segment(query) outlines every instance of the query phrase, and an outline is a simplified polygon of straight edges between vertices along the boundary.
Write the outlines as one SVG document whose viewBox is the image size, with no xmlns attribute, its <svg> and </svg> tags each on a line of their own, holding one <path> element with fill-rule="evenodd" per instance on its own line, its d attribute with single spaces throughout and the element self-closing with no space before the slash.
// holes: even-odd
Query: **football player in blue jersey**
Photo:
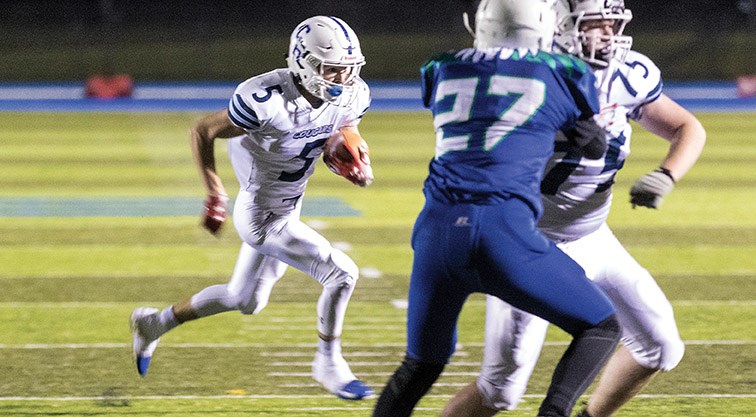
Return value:
<svg viewBox="0 0 756 417">
<path fill-rule="evenodd" d="M 705 130 L 694 116 L 663 94 L 660 71 L 649 58 L 630 49 L 633 38 L 623 35 L 623 28 L 633 17 L 622 0 L 558 0 L 558 28 L 555 40 L 556 49 L 579 57 L 590 64 L 597 79 L 601 111 L 597 119 L 605 131 L 608 150 L 599 160 L 588 160 L 563 137 L 558 137 L 555 154 L 548 163 L 542 185 L 544 214 L 537 226 L 561 249 L 580 264 L 592 280 L 605 291 L 615 306 L 622 331 L 621 346 L 609 361 L 587 406 L 581 413 L 581 417 L 609 417 L 639 392 L 660 371 L 672 370 L 680 361 L 685 350 L 675 322 L 671 305 L 648 271 L 638 264 L 622 246 L 606 224 L 611 202 L 614 179 L 630 151 L 631 119 L 670 142 L 669 151 L 657 169 L 641 178 L 632 187 L 630 201 L 634 206 L 658 208 L 664 197 L 692 166 L 702 151 L 706 137 Z M 460 391 L 442 413 L 442 417 L 490 417 L 500 410 L 514 409 L 521 399 L 542 347 L 548 325 L 546 321 L 508 305 L 495 297 L 487 297 L 485 345 L 482 372 L 476 382 Z"/>
<path fill-rule="evenodd" d="M 603 131 L 592 118 L 600 109 L 593 75 L 589 67 L 575 56 L 549 53 L 555 29 L 554 0 L 483 0 L 476 14 L 475 47 L 441 55 L 424 64 L 422 75 L 424 104 L 432 110 L 437 146 L 424 187 L 426 203 L 416 221 L 412 236 L 414 256 L 408 299 L 406 356 L 382 391 L 373 413 L 374 417 L 407 417 L 439 376 L 455 349 L 457 318 L 467 297 L 474 292 L 487 293 L 554 323 L 573 336 L 573 340 L 556 367 L 549 389 L 539 411 L 539 416 L 566 417 L 614 350 L 620 333 L 612 304 L 581 268 L 535 228 L 542 211 L 540 184 L 546 163 L 554 150 L 554 134 L 561 129 L 569 131 L 571 140 L 588 157 L 599 158 L 606 149 Z"/>
<path fill-rule="evenodd" d="M 137 308 L 132 314 L 133 350 L 139 375 L 145 376 L 160 336 L 184 322 L 228 311 L 239 311 L 244 314 L 259 314 L 267 304 L 274 285 L 290 265 L 310 275 L 324 287 L 317 304 L 318 347 L 312 367 L 313 378 L 340 398 L 357 400 L 373 396 L 375 391 L 354 376 L 342 355 L 340 338 L 347 306 L 358 278 L 359 268 L 345 253 L 331 246 L 326 239 L 299 219 L 303 194 L 310 176 L 329 136 L 342 128 L 358 136 L 357 126 L 370 104 L 368 85 L 358 76 L 364 60 L 356 34 L 343 20 L 330 16 L 315 16 L 300 23 L 291 35 L 287 67 L 250 78 L 237 87 L 226 109 L 207 116 L 190 129 L 192 152 L 207 194 L 203 224 L 211 233 L 217 233 L 226 218 L 226 191 L 215 169 L 214 140 L 229 137 L 228 151 L 240 188 L 234 206 L 233 221 L 242 243 L 236 266 L 228 284 L 209 286 L 186 300 L 159 311 L 153 308 Z M 358 185 L 366 186 L 373 177 L 370 173 L 355 172 L 350 180 Z"/>
</svg>

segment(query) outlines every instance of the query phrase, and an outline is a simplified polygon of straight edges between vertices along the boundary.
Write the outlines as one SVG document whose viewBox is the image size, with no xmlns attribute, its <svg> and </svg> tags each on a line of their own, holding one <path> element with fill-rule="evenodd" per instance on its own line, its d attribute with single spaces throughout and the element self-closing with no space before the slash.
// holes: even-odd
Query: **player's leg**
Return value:
<svg viewBox="0 0 756 417">
<path fill-rule="evenodd" d="M 237 310 L 245 314 L 258 314 L 268 303 L 271 291 L 276 282 L 281 278 L 287 269 L 287 265 L 275 258 L 264 255 L 256 250 L 246 243 L 242 243 L 238 259 L 232 276 L 228 284 L 215 285 L 205 288 L 184 302 L 175 304 L 172 309 L 176 324 L 180 324 L 192 320 L 224 312 Z M 166 310 L 166 315 L 170 315 Z"/>
<path fill-rule="evenodd" d="M 459 390 L 450 401 L 446 405 L 438 417 L 492 417 L 500 411 L 492 408 L 484 404 L 486 400 L 476 382 L 473 382 Z"/>
<path fill-rule="evenodd" d="M 140 375 L 145 375 L 152 356 L 162 335 L 185 322 L 228 311 L 238 310 L 245 314 L 256 314 L 266 306 L 273 286 L 283 275 L 287 265 L 277 259 L 263 255 L 247 244 L 243 243 L 231 278 L 228 284 L 215 285 L 205 288 L 190 298 L 179 302 L 160 311 L 156 309 L 138 308 L 132 313 L 131 322 L 134 340 L 133 347 Z"/>
<path fill-rule="evenodd" d="M 243 239 L 258 251 L 275 258 L 308 274 L 318 281 L 323 287 L 317 306 L 318 351 L 313 362 L 313 377 L 327 389 L 341 398 L 348 399 L 362 399 L 374 395 L 374 391 L 355 377 L 342 355 L 341 346 L 341 337 L 347 306 L 359 275 L 358 267 L 346 254 L 335 248 L 321 235 L 298 219 L 301 202 L 291 211 L 278 213 L 268 213 L 261 218 L 255 217 L 255 211 L 243 206 L 251 202 L 245 198 L 235 210 L 234 221 Z"/>
<path fill-rule="evenodd" d="M 582 412 L 581 417 L 607 417 L 612 415 L 631 399 L 637 395 L 653 378 L 659 371 L 655 369 L 646 368 L 637 363 L 625 346 L 621 345 L 606 364 L 595 390 L 591 395 L 587 406 Z"/>
<path fill-rule="evenodd" d="M 684 345 L 679 335 L 671 305 L 662 291 L 645 268 L 638 264 L 615 237 L 607 226 L 603 225 L 599 230 L 579 240 L 562 246 L 563 250 L 585 267 L 589 274 L 611 299 L 615 306 L 620 324 L 623 330 L 622 345 L 608 362 L 596 388 L 589 401 L 587 412 L 593 417 L 603 417 L 610 416 L 645 387 L 659 371 L 669 371 L 678 364 L 684 354 Z"/>
<path fill-rule="evenodd" d="M 427 392 L 440 375 L 453 352 L 456 341 L 456 323 L 463 304 L 470 290 L 450 265 L 467 262 L 459 259 L 470 255 L 470 247 L 464 239 L 453 239 L 446 230 L 455 222 L 448 216 L 459 207 L 452 207 L 426 202 L 426 206 L 418 217 L 413 233 L 412 243 L 414 251 L 414 258 L 409 288 L 407 322 L 407 349 L 405 358 L 384 387 L 374 409 L 373 417 L 406 417 L 411 415 L 416 404 Z M 469 234 L 473 221 L 463 214 L 465 226 L 460 232 Z M 469 278 L 475 272 L 470 270 Z"/>
<path fill-rule="evenodd" d="M 538 232 L 533 225 L 533 216 L 530 207 L 518 200 L 512 199 L 495 210 L 486 210 L 486 223 L 495 226 L 481 230 L 481 249 L 491 261 L 484 275 L 488 293 L 495 295 L 518 308 L 537 315 L 557 325 L 572 335 L 574 339 L 556 366 L 548 392 L 538 412 L 542 416 L 568 416 L 578 398 L 586 389 L 614 350 L 619 336 L 619 326 L 611 303 L 598 287 L 586 278 L 583 269 Z M 494 279 L 503 276 L 508 279 Z"/>
<path fill-rule="evenodd" d="M 494 296 L 486 296 L 486 307 L 485 340 L 481 373 L 476 382 L 464 388 L 455 395 L 442 412 L 440 417 L 489 417 L 494 415 L 500 410 L 510 410 L 516 408 L 526 389 L 528 381 L 540 354 L 548 326 L 548 322 L 538 317 L 514 308 Z"/>
<path fill-rule="evenodd" d="M 418 401 L 426 394 L 440 375 L 453 351 L 456 340 L 456 320 L 464 302 L 466 294 L 460 297 L 459 293 L 445 292 L 451 288 L 431 284 L 435 279 L 433 270 L 416 269 L 421 263 L 415 262 L 410 283 L 407 322 L 407 351 L 404 359 L 389 380 L 381 392 L 372 415 L 374 417 L 409 417 Z M 415 260 L 419 256 L 416 250 Z M 419 274 L 414 271 L 424 271 Z"/>
</svg>

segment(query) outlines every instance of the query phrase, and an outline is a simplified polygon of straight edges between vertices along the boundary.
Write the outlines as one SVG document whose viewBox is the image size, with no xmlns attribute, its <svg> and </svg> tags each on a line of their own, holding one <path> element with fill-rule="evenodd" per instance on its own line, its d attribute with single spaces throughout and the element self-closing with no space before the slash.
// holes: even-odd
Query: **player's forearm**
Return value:
<svg viewBox="0 0 756 417">
<path fill-rule="evenodd" d="M 201 179 L 208 195 L 227 195 L 221 180 L 216 171 L 214 151 L 214 140 L 204 133 L 197 127 L 193 127 L 190 131 L 190 140 L 193 157 Z"/>
<path fill-rule="evenodd" d="M 668 169 L 677 182 L 688 172 L 698 159 L 702 152 L 706 139 L 706 133 L 704 128 L 696 118 L 692 118 L 678 129 L 670 140 L 670 147 L 667 155 L 660 165 L 662 167 Z"/>
</svg>

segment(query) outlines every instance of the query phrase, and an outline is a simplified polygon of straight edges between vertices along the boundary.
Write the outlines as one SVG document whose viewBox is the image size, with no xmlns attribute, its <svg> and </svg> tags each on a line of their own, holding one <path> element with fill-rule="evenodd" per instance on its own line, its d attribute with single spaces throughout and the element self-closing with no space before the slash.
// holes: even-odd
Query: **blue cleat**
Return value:
<svg viewBox="0 0 756 417">
<path fill-rule="evenodd" d="M 145 376 L 147 372 L 150 363 L 151 357 L 152 356 L 137 356 L 136 358 L 136 362 L 137 370 L 140 375 L 141 376 Z"/>
<path fill-rule="evenodd" d="M 355 379 L 345 385 L 340 389 L 336 393 L 337 397 L 346 400 L 359 400 L 372 398 L 375 394 L 374 390 L 360 380 Z"/>
<path fill-rule="evenodd" d="M 147 372 L 151 358 L 156 348 L 159 341 L 159 337 L 150 335 L 158 334 L 156 328 L 157 318 L 156 314 L 158 310 L 154 308 L 136 308 L 130 318 L 130 327 L 132 332 L 133 338 L 132 348 L 137 370 L 140 376 L 144 377 Z"/>
<path fill-rule="evenodd" d="M 329 391 L 341 399 L 350 400 L 360 400 L 369 398 L 375 395 L 374 390 L 355 377 L 344 358 L 339 354 L 327 356 L 317 351 L 312 367 L 313 378 Z"/>
</svg>

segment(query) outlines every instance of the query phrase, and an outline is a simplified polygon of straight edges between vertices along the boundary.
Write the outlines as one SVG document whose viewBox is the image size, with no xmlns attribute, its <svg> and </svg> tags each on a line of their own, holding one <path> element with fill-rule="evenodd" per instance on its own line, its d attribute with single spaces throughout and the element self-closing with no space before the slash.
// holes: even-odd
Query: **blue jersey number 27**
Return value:
<svg viewBox="0 0 756 417">
<path fill-rule="evenodd" d="M 483 140 L 483 150 L 490 150 L 517 128 L 530 120 L 543 104 L 545 97 L 545 83 L 536 79 L 492 74 L 488 80 L 488 87 L 481 96 L 476 93 L 482 77 L 475 77 L 444 80 L 437 85 L 435 99 L 434 124 L 437 130 L 446 124 L 466 122 L 471 119 L 475 110 L 479 105 L 486 113 L 494 112 L 497 120 L 504 123 L 493 122 L 486 130 Z M 471 134 L 440 136 L 437 140 L 437 157 L 446 152 L 469 149 L 474 142 Z M 510 99 L 494 100 L 495 106 L 490 108 L 491 98 L 502 98 L 506 96 Z M 481 103 L 485 97 L 487 103 Z"/>
</svg>

